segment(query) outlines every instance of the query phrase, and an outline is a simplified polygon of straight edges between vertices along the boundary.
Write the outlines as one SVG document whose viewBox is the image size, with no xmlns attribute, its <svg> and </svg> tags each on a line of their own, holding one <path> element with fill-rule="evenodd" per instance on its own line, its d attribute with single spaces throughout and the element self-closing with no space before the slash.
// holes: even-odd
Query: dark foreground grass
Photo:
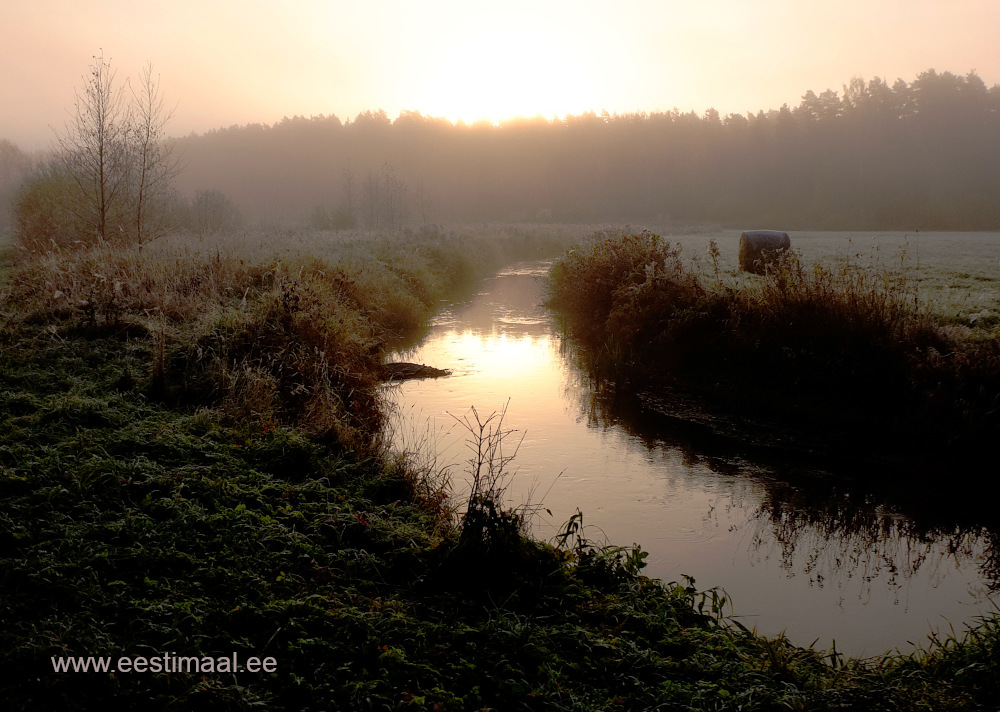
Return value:
<svg viewBox="0 0 1000 712">
<path fill-rule="evenodd" d="M 164 377 L 165 352 L 200 342 L 179 329 L 173 347 L 153 330 L 126 328 L 131 311 L 112 319 L 81 312 L 40 315 L 36 308 L 8 299 L 0 355 L 0 695 L 5 709 L 348 710 L 363 709 L 520 710 L 697 709 L 990 709 L 999 704 L 997 626 L 991 620 L 965 639 L 942 642 L 935 653 L 860 663 L 762 638 L 727 623 L 719 592 L 698 592 L 690 581 L 667 584 L 640 577 L 641 551 L 593 545 L 575 517 L 558 547 L 507 535 L 504 547 L 479 545 L 453 521 L 439 488 L 409 463 L 310 425 L 279 400 L 272 411 L 236 417 L 223 388 L 197 399 L 162 384 L 189 373 L 183 359 Z M 188 657 L 222 659 L 233 655 L 275 658 L 271 672 L 54 672 L 52 659 L 73 656 Z M 280 341 L 262 339 L 237 351 L 253 364 L 268 364 Z M 479 519 L 480 539 L 492 542 L 489 519 Z M 256 301 L 282 298 L 279 291 L 262 290 Z"/>
<path fill-rule="evenodd" d="M 550 277 L 551 302 L 583 347 L 590 369 L 622 388 L 655 393 L 676 388 L 700 396 L 710 407 L 729 414 L 730 421 L 774 422 L 806 436 L 810 446 L 825 440 L 839 450 L 877 451 L 953 461 L 964 455 L 979 459 L 1000 433 L 1000 342 L 994 337 L 961 340 L 919 310 L 915 284 L 898 270 L 804 264 L 791 252 L 763 277 L 738 281 L 726 276 L 715 263 L 715 277 L 705 277 L 676 246 L 654 234 L 600 233 L 570 251 L 554 265 Z"/>
<path fill-rule="evenodd" d="M 690 583 L 664 584 L 641 577 L 634 559 L 596 547 L 570 530 L 561 549 L 524 540 L 502 552 L 480 549 L 474 560 L 433 499 L 421 498 L 402 462 L 345 457 L 285 426 L 266 431 L 222 426 L 206 411 L 176 412 L 120 387 L 120 374 L 149 362 L 149 349 L 132 340 L 103 337 L 54 341 L 43 332 L 5 352 L 0 365 L 5 440 L 0 448 L 0 567 L 0 685 L 7 709 L 430 709 L 449 710 L 492 709 L 980 709 L 999 701 L 997 627 L 992 621 L 963 642 L 949 641 L 935 654 L 861 663 L 758 637 L 726 624 L 719 594 L 698 592 Z M 274 657 L 274 673 L 55 673 L 51 659 L 68 656 L 229 658 Z"/>
</svg>

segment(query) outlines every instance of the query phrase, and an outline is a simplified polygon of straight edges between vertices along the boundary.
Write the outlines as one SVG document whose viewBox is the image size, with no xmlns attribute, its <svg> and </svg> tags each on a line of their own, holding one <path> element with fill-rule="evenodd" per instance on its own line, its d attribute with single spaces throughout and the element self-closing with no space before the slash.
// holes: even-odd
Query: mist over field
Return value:
<svg viewBox="0 0 1000 712">
<path fill-rule="evenodd" d="M 548 113 L 607 92 L 598 80 L 627 65 L 636 107 L 649 107 L 667 84 L 685 69 L 665 55 L 686 56 L 652 28 L 684 15 L 694 39 L 745 31 L 735 0 L 709 24 L 702 6 L 636 0 L 602 18 L 647 34 L 645 53 L 556 32 L 573 11 L 533 25 L 533 52 L 508 52 L 523 17 L 511 7 L 469 10 L 470 30 L 435 58 L 448 72 L 402 67 L 403 44 L 373 42 L 371 14 L 351 18 L 401 88 L 410 72 L 431 78 L 419 111 L 356 110 L 357 95 L 322 104 L 351 112 L 245 124 L 247 112 L 300 107 L 326 77 L 367 85 L 371 71 L 339 65 L 329 31 L 349 3 L 303 2 L 243 12 L 238 32 L 207 21 L 192 32 L 228 61 L 191 61 L 177 89 L 149 61 L 138 76 L 102 50 L 94 55 L 47 150 L 17 145 L 18 123 L 43 124 L 48 112 L 26 100 L 0 124 L 0 671 L 4 709 L 258 709 L 997 709 L 1000 704 L 1000 526 L 985 487 L 1000 427 L 1000 91 L 975 73 L 923 71 L 910 81 L 852 78 L 838 90 L 804 91 L 796 105 L 745 113 L 652 110 Z M 815 10 L 786 13 L 784 0 L 755 3 L 758 29 L 777 11 L 797 45 L 834 36 L 833 24 L 810 34 Z M 240 122 L 205 132 L 172 127 L 177 105 L 188 98 L 207 115 Z M 758 52 L 730 85 L 795 55 Z M 459 3 L 406 3 L 408 13 L 448 18 Z M 724 65 L 709 57 L 687 66 L 689 83 L 704 78 Z M 26 38 L 43 26 L 18 6 L 10 13 Z M 278 81 L 239 51 L 291 68 Z M 38 61 L 26 71 L 61 77 L 60 63 Z M 410 102 L 381 83 L 365 95 Z M 184 669 L 144 667 L 167 657 L 191 662 Z M 600 72 L 588 72 L 571 52 L 599 58 Z M 860 66 L 837 35 L 840 66 Z M 452 100 L 453 113 L 434 115 L 434 97 Z M 266 28 L 266 54 L 246 35 Z M 283 24 L 301 54 L 276 41 Z M 264 655 L 272 670 L 237 667 Z M 214 85 L 227 113 L 204 101 Z M 864 20 L 881 34 L 881 6 Z M 568 67 L 588 85 L 575 97 Z"/>
<path fill-rule="evenodd" d="M 988 229 L 1000 226 L 1000 183 L 995 168 L 1000 160 L 1000 86 L 989 89 L 974 72 L 964 76 L 926 71 L 910 83 L 852 79 L 841 92 L 806 92 L 798 107 L 721 117 L 717 113 L 585 114 L 555 121 L 538 118 L 500 124 L 456 125 L 412 112 L 391 121 L 383 112 L 367 112 L 346 123 L 335 117 L 291 118 L 272 126 L 234 127 L 179 140 L 176 146 L 189 162 L 180 184 L 189 190 L 214 185 L 264 218 L 306 220 L 318 206 L 328 210 L 363 201 L 363 182 L 387 172 L 406 185 L 406 211 L 411 222 L 549 219 L 562 222 L 668 217 L 676 220 L 830 228 Z"/>
<path fill-rule="evenodd" d="M 328 116 L 286 118 L 277 123 L 237 125 L 169 140 L 183 167 L 175 181 L 180 195 L 190 201 L 201 191 L 221 192 L 250 222 L 392 230 L 407 225 L 453 222 L 506 221 L 586 222 L 652 220 L 744 226 L 767 225 L 790 229 L 990 230 L 1000 228 L 1000 86 L 989 87 L 974 71 L 964 75 L 926 70 L 911 81 L 853 78 L 838 91 L 805 91 L 798 106 L 722 116 L 717 112 L 587 113 L 556 119 L 539 118 L 467 124 L 405 111 L 393 120 L 383 111 L 366 111 L 351 119 Z M 46 159 L 0 139 L 0 199 L 8 206 L 21 179 Z"/>
</svg>

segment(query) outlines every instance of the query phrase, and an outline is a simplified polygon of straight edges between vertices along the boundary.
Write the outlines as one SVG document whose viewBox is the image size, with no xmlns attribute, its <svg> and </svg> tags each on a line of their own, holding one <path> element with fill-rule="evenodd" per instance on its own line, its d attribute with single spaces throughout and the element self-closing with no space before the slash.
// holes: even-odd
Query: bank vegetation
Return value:
<svg viewBox="0 0 1000 712">
<path fill-rule="evenodd" d="M 643 551 L 604 543 L 576 515 L 552 543 L 525 538 L 522 511 L 507 510 L 498 499 L 507 475 L 502 418 L 467 417 L 477 486 L 466 503 L 452 501 L 446 481 L 426 460 L 388 451 L 379 436 L 385 410 L 375 376 L 391 344 L 420 326 L 453 290 L 506 260 L 561 252 L 565 239 L 510 230 L 507 235 L 426 234 L 417 239 L 346 239 L 327 233 L 205 239 L 179 236 L 142 244 L 96 244 L 42 254 L 16 250 L 0 303 L 0 416 L 5 437 L 0 445 L 0 658 L 2 695 L 9 709 L 102 708 L 277 710 L 386 709 L 989 709 L 999 702 L 997 628 L 992 620 L 959 639 L 939 640 L 918 654 L 862 661 L 759 636 L 728 619 L 725 594 L 690 581 L 660 582 L 642 577 Z M 68 656 L 231 656 L 274 656 L 275 673 L 56 673 L 51 660 Z M 703 293 L 691 277 L 678 277 L 673 292 Z M 663 263 L 652 267 L 651 284 L 666 283 Z M 651 237 L 628 243 L 662 249 Z M 630 291 L 630 303 L 641 304 L 650 296 Z M 632 275 L 608 271 L 605 280 Z"/>
<path fill-rule="evenodd" d="M 706 255 L 685 254 L 682 245 L 649 232 L 599 231 L 563 256 L 550 271 L 550 303 L 564 319 L 570 333 L 582 345 L 586 364 L 601 381 L 640 396 L 669 415 L 673 402 L 704 404 L 705 421 L 746 441 L 811 450 L 868 461 L 925 462 L 957 468 L 984 456 L 1000 430 L 1000 344 L 994 331 L 961 329 L 931 316 L 920 296 L 918 279 L 901 254 L 870 265 L 851 260 L 807 262 L 793 249 L 759 277 L 738 272 L 721 260 L 718 246 L 710 241 Z"/>
</svg>

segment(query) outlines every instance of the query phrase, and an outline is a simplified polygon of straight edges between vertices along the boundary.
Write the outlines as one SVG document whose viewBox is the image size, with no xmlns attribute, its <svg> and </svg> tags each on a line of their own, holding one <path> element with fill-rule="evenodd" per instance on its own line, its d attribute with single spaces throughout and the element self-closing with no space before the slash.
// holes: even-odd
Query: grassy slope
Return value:
<svg viewBox="0 0 1000 712">
<path fill-rule="evenodd" d="M 166 337 L 128 324 L 144 312 L 126 305 L 103 314 L 9 301 L 0 354 L 0 500 L 0 692 L 10 709 L 86 708 L 221 709 L 655 709 L 858 709 L 973 708 L 998 702 L 996 626 L 933 656 L 861 664 L 759 638 L 721 624 L 719 596 L 684 585 L 665 585 L 637 576 L 636 559 L 570 536 L 563 551 L 523 540 L 501 549 L 463 547 L 432 486 L 404 461 L 346 445 L 337 428 L 323 431 L 278 397 L 271 412 L 242 417 L 222 392 L 211 402 L 185 405 L 183 388 L 164 401 L 155 377 L 180 379 L 189 360 L 165 358 L 162 352 L 187 354 L 224 320 L 235 342 L 241 323 L 226 308 L 190 333 Z M 230 655 L 275 656 L 279 668 L 272 674 L 52 673 L 50 657 L 65 655 Z M 420 278 L 403 280 L 417 292 L 431 290 L 433 267 Z M 238 365 L 265 369 L 267 358 L 242 352 Z M 269 284 L 256 299 L 281 299 L 282 285 Z M 280 390 L 303 383 L 268 370 Z M 52 274 L 68 281 L 71 263 Z"/>
</svg>

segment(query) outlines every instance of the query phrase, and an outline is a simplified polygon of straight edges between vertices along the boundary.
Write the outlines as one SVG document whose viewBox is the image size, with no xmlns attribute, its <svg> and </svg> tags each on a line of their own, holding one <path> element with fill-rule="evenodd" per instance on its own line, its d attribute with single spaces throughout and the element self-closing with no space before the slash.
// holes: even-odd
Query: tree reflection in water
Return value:
<svg viewBox="0 0 1000 712">
<path fill-rule="evenodd" d="M 751 550 L 762 556 L 780 555 L 782 569 L 798 569 L 820 588 L 830 579 L 859 581 L 862 596 L 870 597 L 872 582 L 897 590 L 920 570 L 930 568 L 933 578 L 939 577 L 947 566 L 957 570 L 968 565 L 976 565 L 989 594 L 1000 590 L 996 533 L 987 528 L 955 524 L 926 524 L 912 518 L 885 502 L 868 495 L 819 486 L 803 488 L 772 480 L 755 516 L 759 526 L 751 538 Z"/>
<path fill-rule="evenodd" d="M 587 387 L 574 390 L 591 427 L 621 427 L 651 450 L 679 450 L 686 466 L 702 465 L 727 478 L 751 477 L 763 487 L 763 496 L 755 495 L 751 505 L 737 487 L 732 489 L 732 507 L 755 507 L 742 526 L 748 554 L 756 563 L 777 559 L 789 575 L 805 575 L 817 589 L 833 584 L 856 591 L 862 601 L 872 598 L 873 585 L 895 591 L 894 603 L 899 603 L 899 592 L 918 572 L 929 573 L 934 582 L 949 571 L 975 567 L 979 572 L 983 590 L 972 593 L 979 601 L 1000 591 L 1000 528 L 990 507 L 972 507 L 968 498 L 958 495 L 948 498 L 928 487 L 928 477 L 907 477 L 905 472 L 873 479 L 862 469 L 844 470 L 842 466 L 768 448 L 757 449 L 738 439 L 728 439 L 718 432 L 724 429 L 694 400 L 672 404 L 673 417 L 644 408 L 642 394 L 621 394 L 612 382 L 598 374 L 591 361 L 564 336 L 560 354 L 572 363 Z"/>
</svg>

